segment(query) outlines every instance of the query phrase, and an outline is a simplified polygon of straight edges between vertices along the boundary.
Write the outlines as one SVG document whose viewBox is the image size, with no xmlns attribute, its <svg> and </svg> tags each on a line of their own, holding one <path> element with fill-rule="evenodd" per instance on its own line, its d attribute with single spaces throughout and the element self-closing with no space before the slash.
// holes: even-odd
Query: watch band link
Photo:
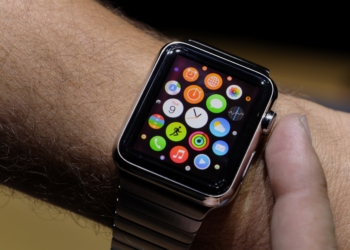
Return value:
<svg viewBox="0 0 350 250">
<path fill-rule="evenodd" d="M 190 248 L 192 242 L 205 216 L 210 209 L 178 195 L 170 191 L 147 182 L 122 171 L 121 181 L 117 197 L 117 206 L 113 229 L 112 250 L 118 249 L 177 249 L 181 250 Z"/>
</svg>

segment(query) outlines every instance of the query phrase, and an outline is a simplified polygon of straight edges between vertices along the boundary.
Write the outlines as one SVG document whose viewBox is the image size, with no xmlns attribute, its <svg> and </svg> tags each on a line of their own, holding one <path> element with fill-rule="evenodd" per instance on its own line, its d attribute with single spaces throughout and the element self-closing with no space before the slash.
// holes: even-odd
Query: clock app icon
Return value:
<svg viewBox="0 0 350 250">
<path fill-rule="evenodd" d="M 205 126 L 207 124 L 208 120 L 208 115 L 206 111 L 203 108 L 199 107 L 193 107 L 188 110 L 187 111 L 185 115 L 185 120 L 188 126 L 192 127 L 193 128 L 201 128 Z"/>
</svg>

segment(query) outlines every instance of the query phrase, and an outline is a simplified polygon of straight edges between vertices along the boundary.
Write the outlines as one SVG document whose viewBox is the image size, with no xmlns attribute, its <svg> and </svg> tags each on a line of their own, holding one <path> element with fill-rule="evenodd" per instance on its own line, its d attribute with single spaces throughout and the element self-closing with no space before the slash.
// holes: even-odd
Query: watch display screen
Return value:
<svg viewBox="0 0 350 250">
<path fill-rule="evenodd" d="M 228 166 L 230 156 L 236 153 L 235 147 L 240 147 L 236 143 L 237 139 L 242 131 L 247 116 L 258 92 L 258 87 L 241 80 L 234 76 L 208 65 L 200 63 L 181 55 L 177 55 L 160 85 L 160 90 L 153 100 L 148 100 L 150 108 L 140 130 L 135 132 L 137 136 L 133 144 L 133 149 L 163 164 L 165 168 L 174 168 L 200 180 L 213 182 L 217 181 L 221 174 Z"/>
<path fill-rule="evenodd" d="M 183 191 L 192 190 L 203 194 L 218 195 L 225 193 L 233 183 L 238 173 L 242 174 L 240 168 L 243 162 L 247 162 L 247 152 L 258 130 L 262 117 L 270 105 L 274 89 L 273 84 L 264 72 L 256 72 L 253 65 L 236 57 L 232 58 L 219 51 L 207 51 L 181 43 L 175 43 L 167 46 L 162 51 L 150 75 L 138 101 L 120 137 L 114 158 L 120 168 L 138 175 L 176 188 L 184 187 Z"/>
</svg>

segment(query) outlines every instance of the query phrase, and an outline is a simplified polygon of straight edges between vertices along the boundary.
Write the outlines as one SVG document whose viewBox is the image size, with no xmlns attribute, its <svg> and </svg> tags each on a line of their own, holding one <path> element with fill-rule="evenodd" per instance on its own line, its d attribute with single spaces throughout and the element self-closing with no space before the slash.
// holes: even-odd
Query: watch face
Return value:
<svg viewBox="0 0 350 250">
<path fill-rule="evenodd" d="M 119 143 L 119 153 L 127 163 L 129 170 L 142 170 L 200 192 L 212 195 L 217 195 L 226 191 L 230 186 L 240 166 L 265 110 L 270 100 L 273 88 L 267 77 L 257 74 L 244 68 L 199 50 L 183 45 L 177 45 L 169 48 L 161 54 L 144 91 L 126 127 Z"/>
</svg>

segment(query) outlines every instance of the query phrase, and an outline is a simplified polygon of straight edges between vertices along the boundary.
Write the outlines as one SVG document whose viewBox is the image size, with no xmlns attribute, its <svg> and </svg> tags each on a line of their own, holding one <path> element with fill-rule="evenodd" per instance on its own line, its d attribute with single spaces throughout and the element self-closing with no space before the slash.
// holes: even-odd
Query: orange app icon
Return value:
<svg viewBox="0 0 350 250">
<path fill-rule="evenodd" d="M 204 82 L 206 87 L 211 90 L 215 90 L 219 89 L 222 85 L 222 81 L 223 83 L 221 76 L 215 73 L 210 73 L 212 74 L 209 74 L 205 77 Z"/>
<path fill-rule="evenodd" d="M 183 76 L 185 80 L 189 82 L 193 82 L 197 80 L 199 76 L 199 72 L 197 71 L 198 70 L 192 67 L 190 67 L 186 68 L 183 72 Z"/>
<path fill-rule="evenodd" d="M 196 104 L 202 101 L 204 97 L 204 92 L 202 88 L 200 86 L 196 85 L 189 85 L 184 91 L 184 97 L 187 102 L 191 104 Z"/>
<path fill-rule="evenodd" d="M 181 146 L 176 146 L 172 148 L 169 155 L 171 160 L 176 163 L 180 163 L 178 164 L 185 162 L 188 158 L 189 154 L 187 149 L 185 147 Z"/>
</svg>

